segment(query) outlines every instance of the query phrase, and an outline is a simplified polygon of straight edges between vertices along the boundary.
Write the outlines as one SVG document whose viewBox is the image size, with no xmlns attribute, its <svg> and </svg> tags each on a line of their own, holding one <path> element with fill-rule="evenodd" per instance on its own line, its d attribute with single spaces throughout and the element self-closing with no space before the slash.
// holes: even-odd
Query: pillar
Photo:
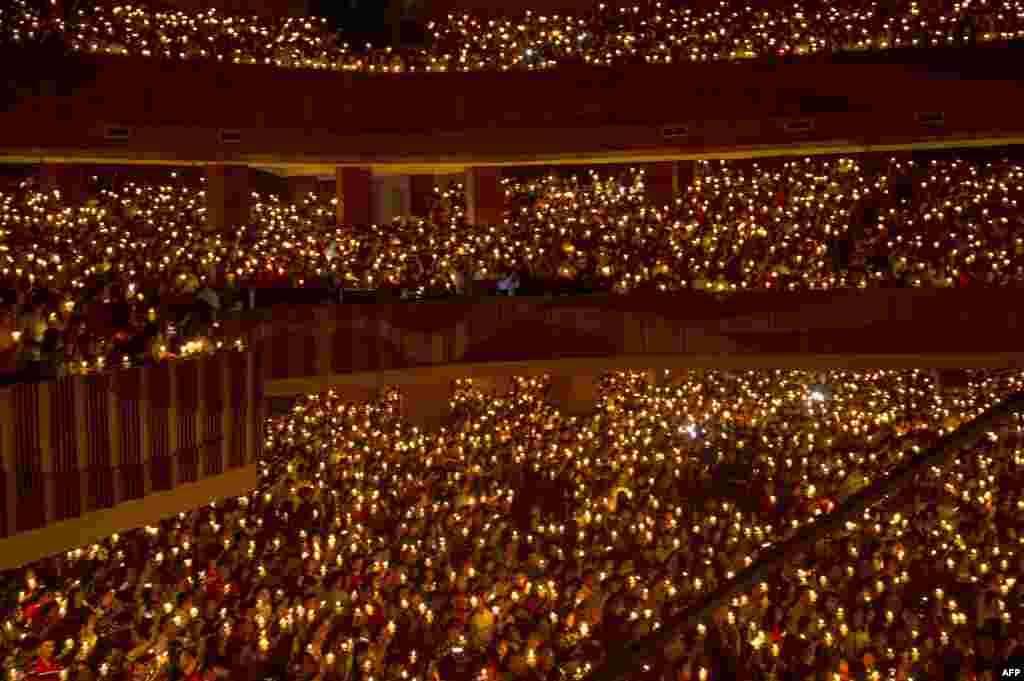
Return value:
<svg viewBox="0 0 1024 681">
<path fill-rule="evenodd" d="M 18 463 L 15 457 L 16 428 L 14 391 L 4 391 L 0 396 L 0 473 L 0 482 L 3 486 L 0 507 L 0 537 L 8 537 L 18 533 L 18 524 L 16 518 L 19 504 L 18 485 Z"/>
<path fill-rule="evenodd" d="M 355 168 L 343 167 L 336 170 L 337 218 L 339 225 L 366 225 L 371 223 L 372 213 L 372 182 L 371 171 L 367 168 Z"/>
<path fill-rule="evenodd" d="M 309 194 L 317 194 L 319 191 L 319 182 L 317 176 L 294 176 L 287 178 L 287 184 L 289 200 L 293 203 L 300 204 L 307 198 Z"/>
<path fill-rule="evenodd" d="M 673 204 L 676 198 L 680 197 L 695 177 L 694 161 L 682 161 L 680 162 L 660 162 L 651 164 L 645 168 L 644 179 L 646 194 L 649 204 L 658 209 Z"/>
<path fill-rule="evenodd" d="M 219 233 L 236 233 L 241 230 L 247 229 L 249 225 L 251 197 L 249 183 L 249 172 L 247 167 L 230 165 L 212 165 L 207 167 L 207 184 L 206 188 L 207 210 L 207 231 Z"/>
<path fill-rule="evenodd" d="M 487 376 L 485 377 L 473 377 L 473 383 L 485 393 L 493 397 L 502 397 L 508 395 L 513 389 L 513 376 Z"/>
<path fill-rule="evenodd" d="M 451 385 L 447 380 L 434 383 L 405 385 L 400 388 L 402 395 L 402 412 L 403 418 L 423 431 L 434 432 L 447 423 L 450 413 Z"/>
<path fill-rule="evenodd" d="M 647 372 L 647 381 L 650 386 L 655 388 L 669 385 L 671 383 L 672 377 L 671 373 L 663 369 L 649 369 Z"/>
<path fill-rule="evenodd" d="M 373 221 L 377 224 L 389 224 L 396 219 L 409 219 L 411 206 L 410 176 L 400 175 L 375 175 L 372 179 Z"/>
<path fill-rule="evenodd" d="M 435 176 L 431 175 L 413 175 L 409 177 L 410 189 L 410 212 L 411 216 L 419 218 L 426 217 L 430 213 L 435 182 Z"/>
<path fill-rule="evenodd" d="M 43 164 L 40 168 L 38 176 L 38 183 L 40 190 L 45 192 L 60 191 L 62 202 L 74 204 L 84 204 L 88 199 L 88 173 L 85 167 L 77 165 L 53 163 L 51 164 Z"/>
<path fill-rule="evenodd" d="M 564 414 L 572 416 L 579 416 L 588 414 L 595 409 L 598 397 L 598 387 L 599 375 L 587 374 L 575 374 L 567 376 L 556 376 L 552 380 L 548 398 L 552 405 Z"/>
<path fill-rule="evenodd" d="M 500 169 L 495 167 L 479 167 L 466 169 L 466 186 L 467 220 L 468 224 L 476 226 L 496 225 L 501 223 L 504 204 L 504 194 L 501 184 Z"/>
<path fill-rule="evenodd" d="M 942 393 L 953 394 L 957 394 L 965 392 L 969 386 L 970 378 L 966 370 L 933 370 L 933 377 L 936 383 L 937 390 Z"/>
<path fill-rule="evenodd" d="M 345 402 L 365 403 L 373 401 L 377 399 L 379 395 L 379 390 L 375 387 L 360 385 L 349 385 L 343 384 L 331 386 L 329 390 L 333 392 L 338 399 Z"/>
<path fill-rule="evenodd" d="M 677 197 L 685 195 L 688 189 L 700 176 L 698 161 L 690 160 L 676 162 L 676 177 Z"/>
<path fill-rule="evenodd" d="M 291 411 L 294 403 L 294 399 L 289 397 L 268 397 L 266 401 L 264 412 L 269 417 L 288 415 Z"/>
<path fill-rule="evenodd" d="M 181 399 L 179 395 L 179 374 L 180 364 L 176 362 L 168 362 L 167 366 L 168 374 L 168 399 L 166 411 L 167 437 L 167 445 L 166 454 L 169 466 L 168 489 L 173 491 L 178 485 L 180 480 L 179 457 L 180 434 L 179 429 L 179 406 Z"/>
</svg>

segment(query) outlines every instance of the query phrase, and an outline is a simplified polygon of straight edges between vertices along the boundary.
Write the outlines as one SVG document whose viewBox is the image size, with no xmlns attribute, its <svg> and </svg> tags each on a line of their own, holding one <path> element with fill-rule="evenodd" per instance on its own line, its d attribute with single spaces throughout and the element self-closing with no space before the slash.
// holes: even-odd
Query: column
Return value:
<svg viewBox="0 0 1024 681">
<path fill-rule="evenodd" d="M 451 384 L 447 381 L 441 381 L 436 383 L 404 385 L 400 388 L 403 397 L 402 404 L 402 413 L 404 418 L 422 431 L 435 431 L 447 423 L 450 412 Z"/>
<path fill-rule="evenodd" d="M 317 176 L 293 176 L 287 178 L 287 183 L 289 200 L 295 204 L 301 204 L 309 195 L 318 193 L 319 183 Z"/>
<path fill-rule="evenodd" d="M 137 405 L 138 413 L 138 425 L 139 459 L 138 463 L 141 467 L 142 475 L 143 497 L 147 497 L 153 492 L 152 477 L 152 454 L 154 447 L 150 425 L 150 414 L 153 408 L 149 397 L 150 393 L 149 384 L 151 373 L 150 369 L 131 369 L 139 374 Z M 122 421 L 121 426 L 123 430 L 126 424 Z"/>
<path fill-rule="evenodd" d="M 408 219 L 411 207 L 411 196 L 409 176 L 399 175 L 374 175 L 373 180 L 373 187 L 371 193 L 374 206 L 373 217 L 374 223 L 383 225 L 389 224 L 396 219 Z"/>
<path fill-rule="evenodd" d="M 598 385 L 599 375 L 589 374 L 574 374 L 566 376 L 557 376 L 553 378 L 548 396 L 549 402 L 564 414 L 571 416 L 587 415 L 595 409 L 598 396 Z"/>
<path fill-rule="evenodd" d="M 244 365 L 245 377 L 245 388 L 244 399 L 246 403 L 244 426 L 245 432 L 243 466 L 256 462 L 257 455 L 258 441 L 264 438 L 263 423 L 260 418 L 262 411 L 258 406 L 256 394 L 256 373 L 254 352 L 246 352 Z"/>
<path fill-rule="evenodd" d="M 649 369 L 647 372 L 647 381 L 649 385 L 655 388 L 665 386 L 670 384 L 672 378 L 670 373 L 663 369 Z"/>
<path fill-rule="evenodd" d="M 44 509 L 44 526 L 57 521 L 57 481 L 55 475 L 55 462 L 53 461 L 54 447 L 51 439 L 53 422 L 52 417 L 52 383 L 44 383 L 39 385 L 37 390 L 38 400 L 38 420 L 35 425 L 38 430 L 38 444 L 41 459 L 40 463 L 43 485 L 43 496 L 42 505 Z"/>
<path fill-rule="evenodd" d="M 315 314 L 316 324 L 319 331 L 315 338 L 316 357 L 315 370 L 318 376 L 325 377 L 333 373 L 333 357 L 334 345 L 333 341 L 336 327 L 336 309 L 332 306 L 322 306 L 317 308 Z"/>
<path fill-rule="evenodd" d="M 470 225 L 479 226 L 501 224 L 504 205 L 504 194 L 501 184 L 500 168 L 495 167 L 479 167 L 466 169 L 466 185 L 467 221 Z"/>
<path fill-rule="evenodd" d="M 433 174 L 433 185 L 439 188 L 442 192 L 446 190 L 451 182 L 461 183 L 465 186 L 466 175 L 466 171 L 462 171 L 457 173 L 451 173 Z"/>
<path fill-rule="evenodd" d="M 371 174 L 369 168 L 354 168 L 344 167 L 336 169 L 337 220 L 340 225 L 366 225 L 371 223 L 372 209 L 371 193 L 372 189 Z"/>
<path fill-rule="evenodd" d="M 435 176 L 431 175 L 414 175 L 409 176 L 410 188 L 410 213 L 412 217 L 419 218 L 427 217 L 430 212 L 435 181 Z"/>
<path fill-rule="evenodd" d="M 88 200 L 88 177 L 87 168 L 79 165 L 53 163 L 41 165 L 37 177 L 40 189 L 45 192 L 60 191 L 62 202 L 74 204 L 81 204 Z"/>
<path fill-rule="evenodd" d="M 195 481 L 199 482 L 205 478 L 208 467 L 210 431 L 209 427 L 210 407 L 208 400 L 211 396 L 208 390 L 210 371 L 217 371 L 216 365 L 211 358 L 196 360 L 195 411 L 195 421 L 196 464 Z"/>
<path fill-rule="evenodd" d="M 230 357 L 229 353 L 222 353 L 215 356 L 215 370 L 219 372 L 220 408 L 220 434 L 221 438 L 218 449 L 213 455 L 218 458 L 217 464 L 212 467 L 217 476 L 228 472 L 232 454 L 232 430 L 235 426 L 233 412 L 233 396 L 232 375 Z M 256 354 L 253 350 L 252 355 Z"/>
<path fill-rule="evenodd" d="M 513 389 L 513 377 L 508 375 L 498 376 L 474 377 L 473 380 L 474 385 L 492 397 L 503 397 L 508 395 Z"/>
<path fill-rule="evenodd" d="M 249 225 L 251 197 L 249 185 L 249 170 L 246 166 L 224 165 L 207 166 L 207 184 L 206 188 L 207 210 L 206 231 L 224 234 L 236 233 L 240 230 L 247 230 Z"/>
<path fill-rule="evenodd" d="M 3 505 L 0 509 L 4 516 L 0 520 L 0 536 L 12 536 L 18 532 L 18 526 L 16 517 L 19 503 L 17 484 L 18 471 L 15 458 L 16 426 L 15 415 L 16 411 L 13 400 L 13 388 L 6 388 L 0 391 L 0 468 L 3 472 L 3 482 L 4 486 Z"/>
<path fill-rule="evenodd" d="M 645 167 L 644 178 L 646 195 L 649 205 L 659 210 L 666 206 L 671 205 L 679 193 L 680 178 L 679 177 L 678 166 L 677 162 L 658 162 Z"/>
<path fill-rule="evenodd" d="M 73 395 L 74 432 L 77 457 L 76 465 L 79 475 L 79 492 L 81 501 L 80 516 L 92 511 L 98 507 L 97 500 L 90 496 L 90 478 L 106 477 L 107 472 L 113 478 L 113 472 L 108 468 L 106 472 L 100 470 L 91 470 L 89 463 L 89 425 L 90 419 L 86 412 L 89 408 L 88 395 L 88 388 L 84 380 L 76 380 L 72 379 L 71 388 Z M 100 486 L 98 479 L 96 486 Z"/>
<path fill-rule="evenodd" d="M 169 390 L 167 412 L 167 430 L 168 434 L 167 447 L 167 455 L 169 459 L 169 490 L 177 487 L 180 479 L 179 468 L 179 434 L 178 430 L 179 424 L 178 414 L 179 390 L 179 370 L 180 365 L 176 362 L 168 362 L 168 386 Z"/>
<path fill-rule="evenodd" d="M 965 370 L 934 370 L 933 375 L 938 391 L 942 393 L 952 393 L 956 394 L 961 393 L 967 389 L 969 385 L 969 376 Z"/>
<path fill-rule="evenodd" d="M 700 175 L 697 161 L 692 160 L 676 161 L 676 180 L 677 198 L 681 197 L 686 194 L 689 188 Z"/>
<path fill-rule="evenodd" d="M 294 398 L 288 397 L 270 397 L 265 399 L 265 413 L 269 416 L 283 416 L 290 413 L 294 404 Z"/>
<path fill-rule="evenodd" d="M 121 428 L 120 398 L 110 381 L 107 385 L 105 396 L 107 403 L 107 417 L 110 452 L 109 456 L 112 473 L 112 493 L 111 506 L 113 507 L 124 501 L 125 495 L 122 466 L 123 462 Z"/>
</svg>

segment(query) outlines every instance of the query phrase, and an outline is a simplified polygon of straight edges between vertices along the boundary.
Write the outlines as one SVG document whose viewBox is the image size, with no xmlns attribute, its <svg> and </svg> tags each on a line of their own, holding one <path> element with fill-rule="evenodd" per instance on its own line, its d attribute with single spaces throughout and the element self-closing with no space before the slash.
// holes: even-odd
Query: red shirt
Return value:
<svg viewBox="0 0 1024 681">
<path fill-rule="evenodd" d="M 377 628 L 381 627 L 385 623 L 385 619 L 380 607 L 376 606 L 372 615 L 369 617 L 368 622 L 372 628 Z"/>
<path fill-rule="evenodd" d="M 52 678 L 57 674 L 64 669 L 53 660 L 46 660 L 41 657 L 37 657 L 31 668 L 28 677 L 30 679 L 37 675 L 51 675 L 46 678 Z"/>
<path fill-rule="evenodd" d="M 216 569 L 207 570 L 206 577 L 206 590 L 207 596 L 214 599 L 219 598 L 223 595 L 224 582 Z"/>
<path fill-rule="evenodd" d="M 31 620 L 35 618 L 44 604 L 48 602 L 48 598 L 44 597 L 24 607 L 23 612 L 25 619 Z"/>
</svg>

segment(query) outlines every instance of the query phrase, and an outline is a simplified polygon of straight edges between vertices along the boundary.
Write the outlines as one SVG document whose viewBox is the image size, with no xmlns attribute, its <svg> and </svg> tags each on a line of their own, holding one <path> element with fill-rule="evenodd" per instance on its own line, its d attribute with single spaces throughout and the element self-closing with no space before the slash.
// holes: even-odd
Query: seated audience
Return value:
<svg viewBox="0 0 1024 681">
<path fill-rule="evenodd" d="M 307 396 L 291 414 L 269 420 L 260 486 L 251 493 L 168 518 L 158 524 L 82 546 L 3 576 L 0 610 L 0 661 L 17 679 L 49 674 L 76 679 L 264 678 L 377 679 L 588 679 L 622 645 L 663 629 L 797 531 L 827 516 L 854 493 L 935 444 L 944 435 L 1024 386 L 1021 371 L 969 372 L 965 387 L 953 393 L 923 371 L 807 371 L 686 372 L 652 383 L 650 374 L 623 372 L 603 376 L 590 413 L 569 417 L 547 402 L 548 379 L 517 377 L 509 393 L 490 394 L 469 380 L 456 383 L 446 428 L 429 434 L 412 429 L 400 416 L 400 394 L 390 389 L 373 402 L 354 404 L 329 393 Z M 705 621 L 675 632 L 654 655 L 636 658 L 635 678 L 658 680 L 991 678 L 992 664 L 1022 646 L 1021 595 L 1024 452 L 1019 414 L 832 533 L 719 606 Z"/>
</svg>

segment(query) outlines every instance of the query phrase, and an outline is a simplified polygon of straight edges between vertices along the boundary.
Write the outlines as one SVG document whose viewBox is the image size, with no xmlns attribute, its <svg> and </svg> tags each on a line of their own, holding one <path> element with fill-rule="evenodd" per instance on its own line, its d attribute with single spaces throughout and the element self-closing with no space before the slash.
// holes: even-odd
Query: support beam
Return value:
<svg viewBox="0 0 1024 681">
<path fill-rule="evenodd" d="M 266 403 L 264 411 L 268 416 L 283 416 L 290 413 L 295 401 L 293 398 L 283 397 L 271 397 L 266 399 Z"/>
<path fill-rule="evenodd" d="M 371 193 L 373 204 L 373 222 L 382 225 L 390 224 L 395 220 L 408 220 L 411 210 L 411 192 L 409 175 L 375 175 L 372 179 L 373 186 Z"/>
<path fill-rule="evenodd" d="M 432 201 L 433 191 L 435 184 L 435 175 L 413 175 L 409 176 L 410 184 L 410 212 L 413 217 L 420 218 L 428 216 L 432 207 Z"/>
<path fill-rule="evenodd" d="M 373 401 L 378 398 L 379 391 L 377 388 L 358 385 L 340 385 L 331 388 L 337 397 L 343 401 L 360 403 Z"/>
<path fill-rule="evenodd" d="M 673 202 L 678 193 L 678 177 L 677 170 L 678 164 L 674 162 L 661 162 L 651 164 L 644 169 L 644 180 L 646 195 L 648 202 L 659 210 Z"/>
<path fill-rule="evenodd" d="M 549 401 L 564 414 L 571 416 L 579 416 L 588 414 L 595 409 L 598 396 L 598 382 L 601 374 L 577 374 L 573 374 L 553 377 L 548 395 Z"/>
<path fill-rule="evenodd" d="M 296 204 L 300 204 L 307 198 L 309 194 L 318 194 L 319 182 L 317 176 L 293 176 L 287 178 L 288 195 L 291 202 Z"/>
<path fill-rule="evenodd" d="M 647 381 L 650 386 L 655 388 L 669 385 L 673 377 L 671 372 L 669 370 L 661 369 L 647 369 Z"/>
<path fill-rule="evenodd" d="M 495 167 L 478 167 L 466 169 L 466 184 L 467 223 L 474 226 L 499 225 L 502 221 L 504 205 L 504 194 L 501 184 L 500 168 Z"/>
<path fill-rule="evenodd" d="M 656 657 L 670 641 L 709 618 L 712 613 L 740 594 L 749 592 L 797 556 L 812 551 L 815 544 L 829 533 L 843 530 L 847 521 L 860 518 L 865 510 L 900 492 L 911 483 L 918 474 L 934 466 L 942 468 L 961 449 L 970 446 L 995 427 L 1007 421 L 1016 412 L 1024 411 L 1024 393 L 1015 393 L 1006 400 L 940 440 L 938 444 L 906 463 L 896 466 L 888 476 L 851 496 L 830 514 L 821 517 L 818 522 L 805 525 L 791 538 L 774 545 L 762 553 L 754 564 L 704 598 L 700 604 L 681 615 L 673 618 L 661 629 L 638 642 L 617 651 L 610 651 L 608 662 L 590 677 L 594 681 L 626 681 L 643 660 Z"/>
<path fill-rule="evenodd" d="M 514 388 L 513 377 L 509 375 L 504 375 L 500 376 L 490 376 L 475 378 L 473 380 L 473 384 L 487 394 L 493 397 L 501 397 L 510 393 Z"/>
<path fill-rule="evenodd" d="M 371 223 L 372 213 L 372 182 L 371 171 L 367 168 L 352 168 L 345 167 L 336 169 L 337 220 L 340 225 L 366 225 Z"/>
<path fill-rule="evenodd" d="M 209 165 L 207 169 L 207 185 L 206 189 L 207 211 L 206 227 L 208 231 L 221 234 L 235 234 L 241 231 L 247 231 L 250 218 L 251 196 L 249 184 L 249 170 L 246 166 L 228 165 Z"/>
<path fill-rule="evenodd" d="M 430 432 L 438 430 L 441 426 L 446 424 L 450 413 L 451 384 L 447 381 L 439 381 L 426 384 L 413 384 L 401 386 L 402 400 L 402 414 L 405 419 L 420 429 Z"/>
<path fill-rule="evenodd" d="M 694 160 L 676 161 L 676 176 L 677 198 L 681 198 L 688 190 L 688 189 L 700 175 L 698 166 L 699 162 Z"/>
<path fill-rule="evenodd" d="M 936 388 L 940 393 L 949 394 L 957 394 L 965 392 L 969 386 L 969 376 L 966 370 L 935 370 L 933 374 L 936 382 Z"/>
<path fill-rule="evenodd" d="M 676 199 L 681 198 L 696 176 L 696 161 L 676 161 L 672 162 L 662 162 L 651 164 L 645 168 L 645 184 L 647 197 L 650 203 L 659 209 L 665 206 L 672 205 Z"/>
<path fill-rule="evenodd" d="M 40 190 L 47 192 L 59 191 L 64 203 L 76 204 L 82 204 L 88 199 L 88 173 L 86 167 L 79 165 L 56 163 L 49 163 L 41 165 L 37 178 Z"/>
</svg>

